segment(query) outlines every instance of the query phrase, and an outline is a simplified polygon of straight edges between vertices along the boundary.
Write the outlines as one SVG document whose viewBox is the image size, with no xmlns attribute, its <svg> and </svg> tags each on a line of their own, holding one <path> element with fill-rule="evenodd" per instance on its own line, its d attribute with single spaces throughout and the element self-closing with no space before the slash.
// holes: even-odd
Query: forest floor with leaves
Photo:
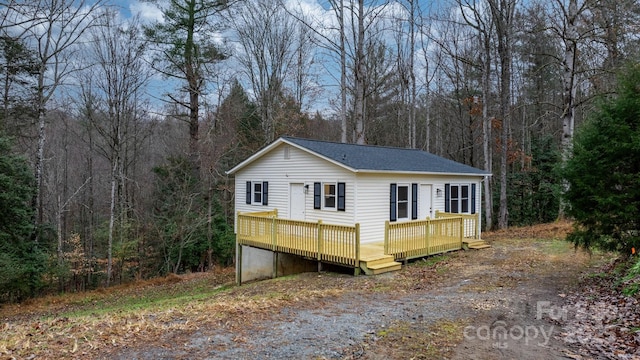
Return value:
<svg viewBox="0 0 640 360">
<path fill-rule="evenodd" d="M 234 286 L 232 269 L 156 279 L 84 293 L 46 297 L 18 305 L 3 305 L 0 309 L 0 359 L 49 359 L 72 358 L 133 359 L 256 359 L 270 358 L 333 359 L 514 359 L 586 359 L 597 358 L 632 359 L 640 357 L 640 311 L 637 297 L 620 294 L 619 266 L 612 254 L 579 252 L 563 239 L 572 226 L 567 223 L 555 223 L 482 234 L 493 245 L 489 249 L 455 252 L 411 262 L 400 271 L 376 276 L 354 276 L 334 272 L 308 273 Z"/>
</svg>

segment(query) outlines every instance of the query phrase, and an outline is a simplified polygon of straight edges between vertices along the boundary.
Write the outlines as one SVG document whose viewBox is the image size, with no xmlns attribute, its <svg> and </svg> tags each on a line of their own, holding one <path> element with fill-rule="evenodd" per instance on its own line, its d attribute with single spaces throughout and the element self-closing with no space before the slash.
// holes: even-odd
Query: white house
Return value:
<svg viewBox="0 0 640 360">
<path fill-rule="evenodd" d="M 448 213 L 465 214 L 476 214 L 481 212 L 481 182 L 490 175 L 486 172 L 421 150 L 340 143 L 288 137 L 281 137 L 230 170 L 228 174 L 235 175 L 236 200 L 235 207 L 237 213 L 259 212 L 277 209 L 277 217 L 287 219 L 345 225 L 359 224 L 359 244 L 380 243 L 385 239 L 385 222 L 398 223 L 434 217 L 437 210 Z M 479 220 L 475 224 L 479 233 Z M 247 260 L 248 267 L 254 260 Z"/>
</svg>

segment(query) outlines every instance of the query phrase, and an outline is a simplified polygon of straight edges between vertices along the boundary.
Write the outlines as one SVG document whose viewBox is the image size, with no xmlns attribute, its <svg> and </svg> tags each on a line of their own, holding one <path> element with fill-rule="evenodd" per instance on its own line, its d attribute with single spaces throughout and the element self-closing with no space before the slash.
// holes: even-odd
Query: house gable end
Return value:
<svg viewBox="0 0 640 360">
<path fill-rule="evenodd" d="M 260 150 L 231 169 L 225 172 L 229 175 L 232 175 L 244 168 L 248 166 L 280 146 L 284 144 L 300 150 L 339 167 L 354 172 L 354 169 L 344 164 L 329 157 L 325 156 L 299 144 L 290 141 L 286 138 L 280 138 L 269 145 Z"/>
</svg>

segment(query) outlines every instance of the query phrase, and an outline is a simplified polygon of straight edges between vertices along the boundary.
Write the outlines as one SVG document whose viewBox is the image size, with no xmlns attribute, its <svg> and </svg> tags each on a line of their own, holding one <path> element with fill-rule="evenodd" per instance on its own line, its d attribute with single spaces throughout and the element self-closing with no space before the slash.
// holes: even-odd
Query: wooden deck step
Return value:
<svg viewBox="0 0 640 360">
<path fill-rule="evenodd" d="M 492 246 L 483 240 L 479 240 L 473 239 L 475 240 L 463 241 L 463 247 L 465 250 L 472 249 L 480 249 L 489 248 Z"/>
<path fill-rule="evenodd" d="M 402 264 L 395 261 L 385 263 L 373 265 L 367 265 L 367 269 L 370 271 L 370 275 L 376 275 L 388 272 L 396 271 L 401 270 Z M 365 273 L 369 274 L 365 269 Z"/>
<path fill-rule="evenodd" d="M 370 275 L 375 275 L 384 273 L 394 271 L 400 270 L 402 265 L 394 260 L 394 256 L 390 255 L 382 255 L 384 254 L 375 255 L 371 254 L 371 255 L 363 257 L 360 262 L 361 268 L 365 274 Z"/>
<path fill-rule="evenodd" d="M 393 262 L 395 261 L 395 259 L 393 255 L 386 255 L 380 254 L 382 255 L 363 257 L 361 257 L 361 262 L 362 262 L 366 263 L 368 267 L 377 265 L 382 264 Z"/>
<path fill-rule="evenodd" d="M 478 249 L 491 248 L 491 245 L 487 244 L 484 244 L 480 245 L 469 245 L 469 248 L 472 249 Z"/>
</svg>

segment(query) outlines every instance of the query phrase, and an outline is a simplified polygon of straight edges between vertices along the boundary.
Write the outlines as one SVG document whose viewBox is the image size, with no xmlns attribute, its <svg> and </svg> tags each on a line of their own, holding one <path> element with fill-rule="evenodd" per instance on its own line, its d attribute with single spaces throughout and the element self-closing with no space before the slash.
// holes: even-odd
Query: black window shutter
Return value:
<svg viewBox="0 0 640 360">
<path fill-rule="evenodd" d="M 412 184 L 412 210 L 411 218 L 413 219 L 417 219 L 418 217 L 418 184 L 413 183 L 415 184 Z"/>
<path fill-rule="evenodd" d="M 450 208 L 450 184 L 445 184 L 445 212 L 449 213 L 451 209 Z"/>
<path fill-rule="evenodd" d="M 251 204 L 252 202 L 252 186 L 251 181 L 247 181 L 246 184 L 246 204 Z"/>
<path fill-rule="evenodd" d="M 320 209 L 321 207 L 321 183 L 319 182 L 315 182 L 314 185 L 314 209 Z"/>
<path fill-rule="evenodd" d="M 264 181 L 266 182 L 263 182 L 262 191 L 262 205 L 268 205 L 268 182 Z"/>
<path fill-rule="evenodd" d="M 391 184 L 390 187 L 390 221 L 396 221 L 397 219 L 397 208 L 396 203 L 397 203 L 396 199 L 397 195 L 397 184 Z"/>
<path fill-rule="evenodd" d="M 476 212 L 476 184 L 471 184 L 471 214 L 475 214 Z"/>
<path fill-rule="evenodd" d="M 337 210 L 340 211 L 345 211 L 345 183 L 341 182 L 340 182 L 336 185 L 338 186 L 337 193 Z"/>
</svg>

